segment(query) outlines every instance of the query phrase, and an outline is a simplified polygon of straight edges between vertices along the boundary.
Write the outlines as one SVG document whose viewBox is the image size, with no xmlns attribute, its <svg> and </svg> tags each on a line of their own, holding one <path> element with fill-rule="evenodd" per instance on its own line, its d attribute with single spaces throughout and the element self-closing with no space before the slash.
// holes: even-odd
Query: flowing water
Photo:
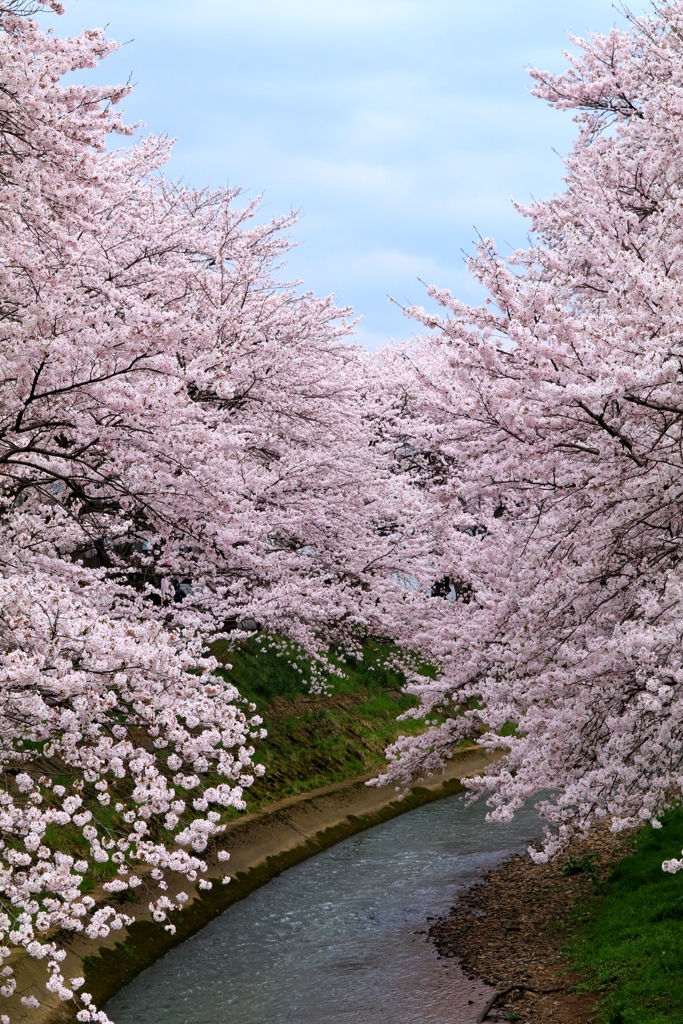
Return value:
<svg viewBox="0 0 683 1024">
<path fill-rule="evenodd" d="M 540 833 L 539 820 L 532 809 L 520 813 L 510 825 L 485 824 L 483 806 L 467 807 L 459 795 L 433 803 L 361 833 L 292 868 L 228 910 L 201 931 L 143 973 L 107 1005 L 107 1013 L 118 1024 L 472 1024 L 490 993 L 479 981 L 469 980 L 452 959 L 440 959 L 426 934 L 431 919 L 447 912 L 463 888 Z"/>
</svg>

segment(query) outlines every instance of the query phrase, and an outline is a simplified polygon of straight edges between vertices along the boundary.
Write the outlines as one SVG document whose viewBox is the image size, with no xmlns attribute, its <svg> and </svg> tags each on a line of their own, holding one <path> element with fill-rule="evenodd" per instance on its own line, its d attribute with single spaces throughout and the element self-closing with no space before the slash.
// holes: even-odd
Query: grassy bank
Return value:
<svg viewBox="0 0 683 1024">
<path fill-rule="evenodd" d="M 633 839 L 633 853 L 616 864 L 605 882 L 598 884 L 592 903 L 576 912 L 569 924 L 571 935 L 570 949 L 587 989 L 601 993 L 601 1014 L 597 1019 L 609 1024 L 683 1024 L 683 873 L 669 875 L 661 870 L 662 861 L 680 855 L 683 845 L 683 810 L 679 809 L 666 814 L 660 831 L 647 826 Z"/>
<path fill-rule="evenodd" d="M 347 658 L 343 665 L 344 678 L 334 678 L 332 693 L 316 695 L 310 692 L 310 667 L 306 660 L 299 659 L 281 643 L 258 637 L 246 642 L 236 651 L 218 643 L 213 650 L 217 657 L 233 666 L 225 674 L 263 718 L 269 736 L 256 744 L 256 761 L 266 765 L 266 773 L 246 794 L 249 811 L 260 808 L 271 802 L 329 784 L 354 778 L 385 765 L 384 749 L 401 734 L 420 732 L 425 722 L 412 719 L 397 723 L 397 716 L 414 705 L 416 700 L 402 692 L 403 676 L 384 667 L 383 662 L 387 651 L 379 646 L 366 649 L 362 662 Z"/>
<path fill-rule="evenodd" d="M 244 700 L 255 706 L 267 730 L 268 738 L 255 740 L 255 762 L 265 764 L 267 773 L 244 792 L 248 811 L 262 810 L 271 803 L 334 783 L 352 780 L 370 771 L 381 770 L 386 763 L 383 750 L 402 732 L 417 732 L 425 727 L 422 721 L 397 722 L 397 716 L 412 706 L 415 700 L 402 692 L 403 676 L 382 667 L 386 651 L 380 647 L 369 649 L 362 662 L 350 661 L 344 664 L 344 677 L 335 679 L 332 692 L 314 695 L 310 691 L 310 662 L 283 641 L 262 635 L 245 641 L 236 650 L 223 643 L 214 645 L 214 652 L 225 667 L 220 671 L 236 686 Z M 52 825 L 47 835 L 54 847 L 77 858 L 89 856 L 89 844 L 77 829 L 71 833 Z M 111 861 L 93 864 L 82 886 L 84 895 L 116 875 L 116 864 Z M 71 777 L 60 775 L 59 767 L 43 758 L 37 764 L 58 783 L 69 785 Z M 97 807 L 96 818 L 106 828 L 116 819 L 113 805 Z M 151 838 L 165 842 L 173 841 L 160 820 L 150 822 Z M 142 747 L 153 749 L 153 739 L 141 728 L 135 738 Z M 223 813 L 227 821 L 239 819 L 244 813 L 231 808 Z M 209 773 L 206 781 L 215 785 L 223 781 L 222 777 Z M 129 894 L 125 893 L 108 899 L 125 904 Z M 126 786 L 113 779 L 109 787 L 116 795 L 118 786 Z"/>
</svg>

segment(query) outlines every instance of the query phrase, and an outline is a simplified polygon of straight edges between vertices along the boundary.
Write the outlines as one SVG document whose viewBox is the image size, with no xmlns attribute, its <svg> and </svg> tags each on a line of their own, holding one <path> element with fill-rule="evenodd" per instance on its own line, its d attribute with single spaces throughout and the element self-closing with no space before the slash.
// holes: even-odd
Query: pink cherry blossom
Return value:
<svg viewBox="0 0 683 1024">
<path fill-rule="evenodd" d="M 681 169 L 683 165 L 683 3 L 659 2 L 652 16 L 632 19 L 630 29 L 573 41 L 580 49 L 565 74 L 531 71 L 536 94 L 560 109 L 575 110 L 579 136 L 567 161 L 564 192 L 522 209 L 530 222 L 531 246 L 503 259 L 490 240 L 483 239 L 469 267 L 490 296 L 480 308 L 467 307 L 442 288 L 428 289 L 444 311 L 441 317 L 417 308 L 406 311 L 432 332 L 418 342 L 384 353 L 406 450 L 406 468 L 430 502 L 434 579 L 449 578 L 455 600 L 432 600 L 440 611 L 423 615 L 414 628 L 412 644 L 441 665 L 437 680 L 412 680 L 425 712 L 442 709 L 445 720 L 418 738 L 400 740 L 390 751 L 389 779 L 405 779 L 440 764 L 463 736 L 507 754 L 470 783 L 474 793 L 487 795 L 492 818 L 503 821 L 541 789 L 558 792 L 540 805 L 552 828 L 537 858 L 544 859 L 596 819 L 606 818 L 615 831 L 654 819 L 683 792 L 683 640 L 681 548 L 683 541 L 683 423 L 682 384 L 683 236 Z"/>
</svg>

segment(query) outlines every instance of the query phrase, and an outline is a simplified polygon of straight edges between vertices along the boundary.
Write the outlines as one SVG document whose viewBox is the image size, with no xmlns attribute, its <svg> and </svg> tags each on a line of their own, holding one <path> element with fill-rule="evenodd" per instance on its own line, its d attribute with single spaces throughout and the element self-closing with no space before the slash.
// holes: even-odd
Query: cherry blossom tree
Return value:
<svg viewBox="0 0 683 1024">
<path fill-rule="evenodd" d="M 469 266 L 490 297 L 478 308 L 468 307 L 440 288 L 428 289 L 445 314 L 415 308 L 406 311 L 434 333 L 386 355 L 414 481 L 431 500 L 435 577 L 453 579 L 452 601 L 438 601 L 443 610 L 439 629 L 416 628 L 413 644 L 439 660 L 438 680 L 414 683 L 424 711 L 441 710 L 443 719 L 422 737 L 401 740 L 390 752 L 389 778 L 402 779 L 433 768 L 468 734 L 505 755 L 471 783 L 474 792 L 487 794 L 493 819 L 504 820 L 541 789 L 559 793 L 540 804 L 552 828 L 539 858 L 547 857 L 596 819 L 607 818 L 615 831 L 657 817 L 683 790 L 683 577 L 681 571 L 683 476 L 682 334 L 683 330 L 683 3 L 657 2 L 650 17 L 632 18 L 629 29 L 572 41 L 576 49 L 564 74 L 531 71 L 535 94 L 561 110 L 574 110 L 579 134 L 567 162 L 564 192 L 521 209 L 530 222 L 532 244 L 503 260 L 490 240 L 483 240 Z"/>
<path fill-rule="evenodd" d="M 206 644 L 252 618 L 302 645 L 323 664 L 329 641 L 357 644 L 362 632 L 386 635 L 391 607 L 406 605 L 402 576 L 420 561 L 412 494 L 396 467 L 394 439 L 378 428 L 388 414 L 377 363 L 349 342 L 348 312 L 278 280 L 293 218 L 258 223 L 258 202 L 241 204 L 237 190 L 194 190 L 162 176 L 170 145 L 161 137 L 132 142 L 118 105 L 129 89 L 62 84 L 64 75 L 94 66 L 116 47 L 98 30 L 67 40 L 40 29 L 20 2 L 0 6 L 0 769 L 0 960 L 18 946 L 47 962 L 47 990 L 77 1004 L 78 1020 L 107 1020 L 77 980 L 63 978 L 56 932 L 71 929 L 99 939 L 129 921 L 117 904 L 97 903 L 82 890 L 98 876 L 109 893 L 146 887 L 153 916 L 173 931 L 169 914 L 183 904 L 186 878 L 207 889 L 205 853 L 224 827 L 223 811 L 244 806 L 244 791 L 260 768 L 251 764 L 262 723 L 217 670 Z M 16 980 L 6 963 L 0 994 L 12 1001 Z M 124 137 L 121 150 L 107 148 L 115 135 Z"/>
<path fill-rule="evenodd" d="M 34 47 L 36 61 L 22 68 L 24 93 L 8 104 L 15 131 L 5 133 L 7 256 L 3 265 L 6 331 L 1 464 L 7 498 L 27 512 L 46 503 L 64 510 L 72 532 L 58 547 L 109 568 L 118 565 L 144 586 L 150 579 L 192 577 L 196 604 L 228 616 L 238 610 L 283 622 L 303 619 L 304 594 L 319 605 L 309 620 L 319 624 L 324 603 L 332 623 L 349 616 L 350 607 L 338 605 L 345 588 L 354 607 L 367 575 L 386 576 L 385 559 L 396 546 L 397 503 L 387 490 L 390 474 L 381 446 L 369 446 L 368 422 L 377 415 L 377 374 L 368 357 L 341 341 L 348 329 L 333 303 L 279 285 L 272 276 L 290 246 L 283 234 L 292 218 L 259 226 L 251 224 L 257 203 L 236 210 L 236 191 L 194 191 L 158 177 L 170 147 L 156 137 L 117 153 L 106 152 L 107 134 L 127 132 L 115 107 L 127 90 L 64 88 L 54 81 L 71 69 L 90 66 L 114 47 L 98 32 L 62 42 L 19 20 L 4 41 L 26 61 L 25 46 Z M 331 598 L 312 597 L 324 585 Z"/>
</svg>

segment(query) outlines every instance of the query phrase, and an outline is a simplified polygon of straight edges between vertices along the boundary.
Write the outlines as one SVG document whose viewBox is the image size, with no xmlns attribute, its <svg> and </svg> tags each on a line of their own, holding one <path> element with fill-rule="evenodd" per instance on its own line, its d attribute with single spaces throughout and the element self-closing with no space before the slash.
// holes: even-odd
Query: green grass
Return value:
<svg viewBox="0 0 683 1024">
<path fill-rule="evenodd" d="M 362 662 L 348 657 L 343 664 L 344 678 L 334 678 L 331 693 L 317 695 L 309 693 L 310 664 L 292 651 L 264 636 L 246 642 L 237 650 L 230 650 L 226 645 L 214 644 L 214 654 L 233 668 L 224 672 L 244 697 L 255 704 L 268 732 L 268 739 L 256 741 L 256 761 L 266 765 L 267 772 L 245 795 L 250 810 L 276 800 L 335 782 L 349 779 L 385 765 L 384 749 L 402 733 L 415 733 L 424 729 L 424 722 L 412 719 L 397 723 L 397 716 L 415 705 L 416 700 L 402 692 L 403 676 L 384 667 L 383 662 L 390 651 L 378 646 L 366 648 Z"/>
<path fill-rule="evenodd" d="M 680 856 L 683 848 L 683 810 L 677 809 L 665 815 L 661 831 L 646 826 L 634 840 L 634 854 L 618 862 L 606 883 L 601 886 L 591 907 L 580 911 L 585 923 L 576 921 L 571 950 L 584 981 L 584 987 L 602 994 L 602 1020 L 608 1024 L 683 1024 L 683 874 L 669 875 L 661 870 L 662 860 Z"/>
</svg>

